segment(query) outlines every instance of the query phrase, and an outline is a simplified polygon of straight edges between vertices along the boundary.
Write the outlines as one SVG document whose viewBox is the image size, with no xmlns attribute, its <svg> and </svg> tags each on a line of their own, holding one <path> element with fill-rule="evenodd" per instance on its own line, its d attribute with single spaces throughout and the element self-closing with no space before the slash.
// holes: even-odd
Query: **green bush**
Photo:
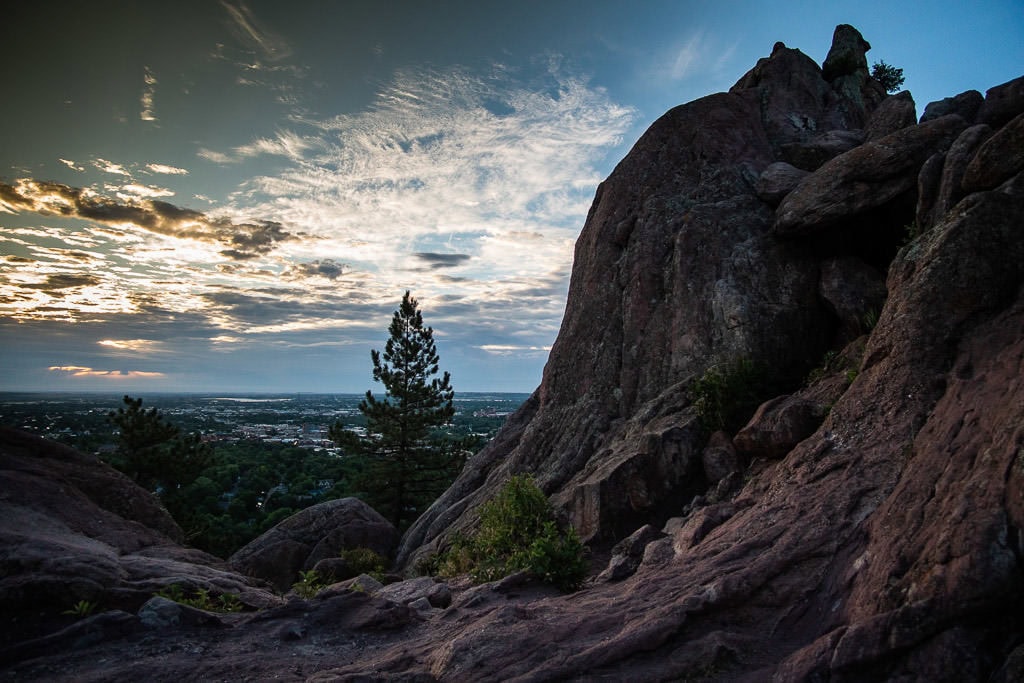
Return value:
<svg viewBox="0 0 1024 683">
<path fill-rule="evenodd" d="M 729 364 L 723 364 L 710 367 L 690 386 L 691 398 L 700 421 L 702 430 L 708 434 L 721 430 L 736 431 L 759 405 L 767 383 L 766 375 L 761 368 L 748 359 L 741 359 Z"/>
<path fill-rule="evenodd" d="M 436 563 L 438 573 L 449 576 L 468 572 L 475 582 L 493 581 L 522 570 L 565 591 L 577 590 L 582 584 L 588 569 L 584 547 L 573 527 L 562 531 L 556 524 L 554 512 L 547 499 L 529 476 L 514 476 L 493 499 L 480 507 L 480 527 L 473 536 L 456 538 L 451 547 Z"/>
<path fill-rule="evenodd" d="M 340 554 L 352 576 L 357 576 L 361 574 L 367 574 L 381 581 L 387 565 L 387 560 L 379 554 L 371 549 L 363 547 L 343 550 Z"/>
<path fill-rule="evenodd" d="M 300 571 L 300 580 L 292 584 L 292 588 L 301 598 L 310 599 L 314 597 L 323 589 L 329 585 L 327 580 L 320 576 L 316 570 L 310 570 L 306 571 Z"/>
<path fill-rule="evenodd" d="M 156 595 L 166 598 L 184 605 L 211 612 L 237 612 L 242 610 L 243 606 L 237 594 L 229 593 L 223 593 L 214 600 L 208 589 L 202 588 L 195 589 L 193 595 L 187 595 L 180 584 L 173 584 L 159 591 Z"/>
</svg>

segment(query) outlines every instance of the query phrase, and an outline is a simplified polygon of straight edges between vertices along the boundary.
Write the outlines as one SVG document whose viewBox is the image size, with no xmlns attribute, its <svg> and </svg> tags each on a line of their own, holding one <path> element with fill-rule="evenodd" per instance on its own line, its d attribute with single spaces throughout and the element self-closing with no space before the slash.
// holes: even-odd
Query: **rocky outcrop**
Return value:
<svg viewBox="0 0 1024 683">
<path fill-rule="evenodd" d="M 344 549 L 367 548 L 386 558 L 390 557 L 398 540 L 398 533 L 389 522 L 365 503 L 355 497 L 323 502 L 305 509 L 284 520 L 240 549 L 229 558 L 229 563 L 234 570 L 246 575 L 264 579 L 280 591 L 286 591 L 299 577 L 299 572 L 311 570 L 323 560 L 337 556 Z"/>
<path fill-rule="evenodd" d="M 929 103 L 925 108 L 920 120 L 921 123 L 937 118 L 952 114 L 958 115 L 966 121 L 971 123 L 975 122 L 978 112 L 985 100 L 981 93 L 973 89 L 948 98 Z"/>
<path fill-rule="evenodd" d="M 96 458 L 14 429 L 0 426 L 0 575 L 0 603 L 3 607 L 0 625 L 0 647 L 70 624 L 74 617 L 64 614 L 82 601 L 107 609 L 134 611 L 159 591 L 177 583 L 184 589 L 204 588 L 214 596 L 230 592 L 252 607 L 264 607 L 277 603 L 277 598 L 230 571 L 219 559 L 179 545 L 182 533 L 154 496 Z"/>
<path fill-rule="evenodd" d="M 816 173 L 806 178 L 780 203 L 775 224 L 775 231 L 782 236 L 807 235 L 846 224 L 854 231 L 859 219 L 872 210 L 892 204 L 902 196 L 916 189 L 918 175 L 924 162 L 935 153 L 945 152 L 966 126 L 966 122 L 955 114 L 916 126 L 904 128 L 883 138 L 865 144 L 829 162 Z"/>
<path fill-rule="evenodd" d="M 747 358 L 773 370 L 779 385 L 801 378 L 830 344 L 837 322 L 818 297 L 819 256 L 803 244 L 779 240 L 773 233 L 775 210 L 756 195 L 757 179 L 793 145 L 814 145 L 823 139 L 846 140 L 844 149 L 857 143 L 874 99 L 865 95 L 853 101 L 826 82 L 818 65 L 799 51 L 777 43 L 770 57 L 763 59 L 730 90 L 673 109 L 655 123 L 600 188 L 577 244 L 567 309 L 541 385 L 532 399 L 511 419 L 503 434 L 472 460 L 455 484 L 406 534 L 397 559 L 405 566 L 442 545 L 446 537 L 473 524 L 473 511 L 513 473 L 528 470 L 589 541 L 610 544 L 650 519 L 665 520 L 707 486 L 701 463 L 704 437 L 691 406 L 687 385 L 712 366 Z"/>
</svg>

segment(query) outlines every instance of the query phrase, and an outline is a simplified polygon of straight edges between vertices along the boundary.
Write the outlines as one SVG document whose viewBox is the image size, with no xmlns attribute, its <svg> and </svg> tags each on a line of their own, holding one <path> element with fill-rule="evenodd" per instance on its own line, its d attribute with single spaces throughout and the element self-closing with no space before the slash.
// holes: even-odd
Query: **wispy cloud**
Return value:
<svg viewBox="0 0 1024 683">
<path fill-rule="evenodd" d="M 97 342 L 97 344 L 106 348 L 120 351 L 143 352 L 152 352 L 159 349 L 162 345 L 161 342 L 147 339 L 104 339 Z"/>
<path fill-rule="evenodd" d="M 261 57 L 270 61 L 277 61 L 289 56 L 292 52 L 291 48 L 284 39 L 262 25 L 254 14 L 244 2 L 232 2 L 222 1 L 222 5 L 225 9 L 230 20 L 229 24 L 238 38 L 258 53 Z"/>
<path fill-rule="evenodd" d="M 146 165 L 146 169 L 153 173 L 169 175 L 186 175 L 190 172 L 186 169 L 185 169 L 164 164 L 156 163 L 150 163 Z"/>
<path fill-rule="evenodd" d="M 657 50 L 652 54 L 647 73 L 640 76 L 652 83 L 679 82 L 698 78 L 702 80 L 721 78 L 740 45 L 736 42 L 725 44 L 720 36 L 710 33 L 704 29 L 696 29 L 683 37 L 677 42 Z"/>
<path fill-rule="evenodd" d="M 51 372 L 55 372 L 65 374 L 75 378 L 106 378 L 114 380 L 147 379 L 162 378 L 166 376 L 163 372 L 159 372 L 132 370 L 100 370 L 89 367 L 67 365 L 69 366 L 52 366 L 48 368 Z"/>
<path fill-rule="evenodd" d="M 106 173 L 124 176 L 130 176 L 130 174 L 123 165 L 112 162 L 101 158 L 97 158 L 92 161 L 93 166 Z"/>
<path fill-rule="evenodd" d="M 158 82 L 155 76 L 149 67 L 145 65 L 143 77 L 144 86 L 140 99 L 140 120 L 154 122 L 157 118 L 154 112 L 154 103 L 156 88 Z"/>
</svg>

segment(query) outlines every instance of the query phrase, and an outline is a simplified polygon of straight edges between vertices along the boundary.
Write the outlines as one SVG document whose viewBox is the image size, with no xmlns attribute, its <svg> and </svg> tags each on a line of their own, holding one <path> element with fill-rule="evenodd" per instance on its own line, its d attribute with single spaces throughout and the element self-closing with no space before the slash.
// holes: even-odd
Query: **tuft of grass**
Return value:
<svg viewBox="0 0 1024 683">
<path fill-rule="evenodd" d="M 321 576 L 316 570 L 300 571 L 300 580 L 292 584 L 292 589 L 301 597 L 305 599 L 309 599 L 313 597 L 329 584 L 325 578 Z"/>
<path fill-rule="evenodd" d="M 76 604 L 69 609 L 62 612 L 62 614 L 74 616 L 79 618 L 83 618 L 91 615 L 97 606 L 96 603 L 86 600 L 79 600 Z"/>
<path fill-rule="evenodd" d="M 183 605 L 211 612 L 238 612 L 242 610 L 243 606 L 237 594 L 229 593 L 221 594 L 214 600 L 209 589 L 201 588 L 196 589 L 191 595 L 187 594 L 180 584 L 172 584 L 155 594 Z"/>
</svg>

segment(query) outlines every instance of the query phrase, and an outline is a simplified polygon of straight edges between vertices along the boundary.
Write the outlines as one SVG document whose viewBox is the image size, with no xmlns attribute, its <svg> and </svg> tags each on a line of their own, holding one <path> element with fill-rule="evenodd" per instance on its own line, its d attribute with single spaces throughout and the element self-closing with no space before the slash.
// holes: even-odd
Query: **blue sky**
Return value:
<svg viewBox="0 0 1024 683">
<path fill-rule="evenodd" d="M 971 89 L 984 90 L 1024 74 L 1024 2 L 744 2 L 716 1 L 339 2 L 203 1 L 22 3 L 5 11 L 0 47 L 5 70 L 0 140 L 0 390 L 359 392 L 372 387 L 369 349 L 383 347 L 390 317 L 407 288 L 417 297 L 457 391 L 531 391 L 537 385 L 564 308 L 574 245 L 596 188 L 651 122 L 671 107 L 730 87 L 780 40 L 822 62 L 836 24 L 853 23 L 873 46 L 867 57 L 902 67 L 920 114 L 928 102 Z"/>
</svg>

